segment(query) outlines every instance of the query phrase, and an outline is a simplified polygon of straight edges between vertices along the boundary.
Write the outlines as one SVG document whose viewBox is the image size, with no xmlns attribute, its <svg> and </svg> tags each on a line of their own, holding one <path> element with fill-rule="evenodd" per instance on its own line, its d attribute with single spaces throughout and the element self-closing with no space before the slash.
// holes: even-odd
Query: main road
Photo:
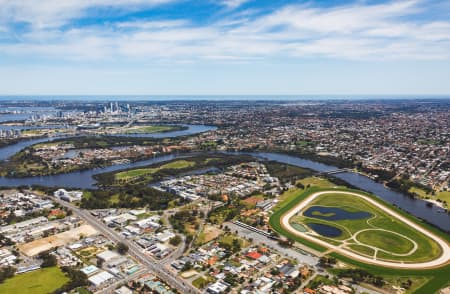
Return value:
<svg viewBox="0 0 450 294">
<path fill-rule="evenodd" d="M 89 211 L 83 210 L 72 204 L 54 197 L 51 198 L 61 205 L 72 210 L 74 214 L 78 216 L 94 228 L 112 241 L 124 243 L 129 247 L 128 253 L 146 267 L 150 271 L 158 275 L 159 277 L 181 293 L 200 293 L 196 288 L 189 283 L 185 282 L 169 271 L 164 265 L 160 264 L 145 254 L 141 248 L 133 242 L 131 242 L 123 237 L 90 214 Z"/>
<path fill-rule="evenodd" d="M 300 237 L 316 243 L 344 255 L 363 262 L 391 268 L 416 269 L 432 268 L 444 265 L 450 262 L 450 248 L 447 242 L 438 236 L 419 225 L 380 203 L 369 197 L 358 193 L 343 191 L 330 191 L 315 192 L 302 201 L 282 216 L 280 220 L 282 226 L 291 233 Z M 409 263 L 392 262 L 374 259 L 357 254 L 353 252 L 314 237 L 305 233 L 300 232 L 292 227 L 289 221 L 292 217 L 304 209 L 310 203 L 319 196 L 330 193 L 337 194 L 342 194 L 349 195 L 361 198 L 378 208 L 382 210 L 401 221 L 438 243 L 442 250 L 442 254 L 437 258 L 433 260 L 425 262 Z"/>
</svg>

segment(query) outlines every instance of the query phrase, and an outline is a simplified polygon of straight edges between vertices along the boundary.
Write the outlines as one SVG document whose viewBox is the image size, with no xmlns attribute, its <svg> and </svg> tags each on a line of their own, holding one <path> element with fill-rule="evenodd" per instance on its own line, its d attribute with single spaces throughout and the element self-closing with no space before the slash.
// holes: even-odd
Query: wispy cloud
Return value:
<svg viewBox="0 0 450 294">
<path fill-rule="evenodd" d="M 223 5 L 229 8 L 234 9 L 250 1 L 251 0 L 222 0 L 221 3 Z"/>
<path fill-rule="evenodd" d="M 134 10 L 164 4 L 169 2 L 173 2 L 176 0 L 41 0 L 37 1 L 31 0 L 0 0 L 0 22 L 23 22 L 28 23 L 35 27 L 41 28 L 56 27 L 65 24 L 70 21 L 84 15 L 89 12 L 88 10 L 94 8 L 117 8 L 129 10 Z"/>
<path fill-rule="evenodd" d="M 64 29 L 63 25 L 84 14 L 92 7 L 111 7 L 126 9 L 163 4 L 171 0 L 122 0 L 64 1 L 54 0 L 30 1 L 22 0 L 10 1 L 0 0 L 0 17 L 8 15 L 9 21 L 2 20 L 4 25 L 19 21 L 32 24 L 31 30 L 20 33 L 20 42 L 0 42 L 0 53 L 11 55 L 38 56 L 66 59 L 139 59 L 146 60 L 165 59 L 186 61 L 211 60 L 237 62 L 258 60 L 275 57 L 293 58 L 317 56 L 346 59 L 450 59 L 450 21 L 415 17 L 425 13 L 423 3 L 417 0 L 397 1 L 374 5 L 359 2 L 349 5 L 330 7 L 320 7 L 309 5 L 289 5 L 261 14 L 247 14 L 237 11 L 221 19 L 199 24 L 188 17 L 152 20 L 138 19 Z M 222 2 L 231 8 L 240 6 L 245 1 L 231 0 Z"/>
</svg>

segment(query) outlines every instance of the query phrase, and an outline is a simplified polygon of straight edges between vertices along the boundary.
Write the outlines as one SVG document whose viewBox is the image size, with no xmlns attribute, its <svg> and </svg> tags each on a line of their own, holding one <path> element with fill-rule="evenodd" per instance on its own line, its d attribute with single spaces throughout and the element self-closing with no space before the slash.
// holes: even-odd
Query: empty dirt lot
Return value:
<svg viewBox="0 0 450 294">
<path fill-rule="evenodd" d="M 72 229 L 68 231 L 44 238 L 40 239 L 18 246 L 20 251 L 26 255 L 30 257 L 34 256 L 44 251 L 48 250 L 74 242 L 80 239 L 80 235 L 86 236 L 91 236 L 97 234 L 94 228 L 89 225 L 82 225 L 82 226 Z"/>
</svg>

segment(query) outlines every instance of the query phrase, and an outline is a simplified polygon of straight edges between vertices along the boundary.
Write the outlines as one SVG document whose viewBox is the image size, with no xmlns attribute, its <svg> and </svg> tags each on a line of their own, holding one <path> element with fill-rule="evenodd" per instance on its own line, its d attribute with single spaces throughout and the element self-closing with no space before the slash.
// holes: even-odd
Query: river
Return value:
<svg viewBox="0 0 450 294">
<path fill-rule="evenodd" d="M 374 181 L 366 176 L 353 172 L 345 172 L 341 173 L 335 174 L 333 176 L 343 180 L 350 184 L 360 189 L 370 192 L 386 201 L 387 202 L 393 204 L 410 213 L 450 233 L 450 214 L 446 213 L 441 213 L 442 209 L 435 206 L 431 207 L 427 206 L 427 202 L 420 199 L 415 199 L 401 193 L 393 191 L 382 184 Z M 296 166 L 309 168 L 316 171 L 322 172 L 326 172 L 339 169 L 336 167 L 288 155 L 272 153 L 258 152 L 249 153 L 260 158 L 277 161 L 283 163 L 291 164 Z"/>
<path fill-rule="evenodd" d="M 389 189 L 382 184 L 378 183 L 363 175 L 351 172 L 345 172 L 333 175 L 363 190 L 371 192 L 384 200 L 397 206 L 417 217 L 421 218 L 445 231 L 450 232 L 450 214 L 444 213 L 438 213 L 441 209 L 437 207 L 427 207 L 427 202 L 419 199 L 413 199 L 407 196 Z M 140 167 L 148 165 L 188 156 L 188 154 L 171 154 L 131 163 L 115 165 L 102 168 L 97 168 L 88 170 L 56 175 L 24 178 L 10 178 L 0 177 L 0 186 L 6 186 L 11 187 L 23 185 L 38 185 L 54 187 L 67 187 L 88 189 L 89 188 L 95 188 L 96 183 L 92 176 L 100 173 L 109 172 L 130 168 Z M 230 152 L 226 154 L 248 154 L 258 158 L 280 162 L 314 170 L 321 172 L 325 172 L 339 169 L 336 167 L 293 156 L 276 153 L 264 152 L 258 152 L 240 153 Z M 149 134 L 156 138 L 180 136 L 193 134 L 208 131 L 214 129 L 214 127 L 206 126 L 192 126 L 188 125 L 188 130 L 154 134 Z M 50 139 L 46 138 L 44 139 L 30 140 L 6 147 L 0 149 L 1 157 L 8 158 L 3 152 L 7 152 L 11 155 L 27 146 Z"/>
<path fill-rule="evenodd" d="M 213 130 L 218 129 L 214 126 L 200 125 L 181 125 L 188 128 L 186 129 L 168 132 L 159 132 L 147 134 L 116 134 L 110 136 L 117 136 L 124 137 L 122 136 L 133 137 L 161 138 L 171 138 L 175 137 L 191 135 Z M 0 148 L 0 160 L 6 160 L 16 153 L 29 146 L 39 143 L 50 141 L 57 139 L 64 138 L 64 136 L 56 137 L 47 137 L 34 139 L 24 140 L 17 143 L 6 146 Z"/>
<path fill-rule="evenodd" d="M 9 106 L 1 109 L 3 113 L 0 113 L 0 122 L 13 121 L 19 121 L 31 119 L 33 115 L 46 116 L 55 114 L 58 110 L 53 107 L 10 107 Z"/>
</svg>

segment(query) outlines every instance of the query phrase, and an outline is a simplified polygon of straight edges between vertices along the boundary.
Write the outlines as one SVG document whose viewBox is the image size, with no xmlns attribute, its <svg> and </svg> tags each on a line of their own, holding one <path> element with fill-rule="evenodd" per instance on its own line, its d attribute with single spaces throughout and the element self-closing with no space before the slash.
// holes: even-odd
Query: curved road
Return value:
<svg viewBox="0 0 450 294">
<path fill-rule="evenodd" d="M 281 217 L 281 223 L 284 228 L 290 232 L 298 236 L 330 249 L 341 254 L 362 262 L 391 268 L 414 269 L 420 269 L 436 267 L 446 264 L 450 261 L 450 249 L 449 245 L 446 241 L 396 212 L 365 195 L 351 192 L 335 191 L 324 191 L 311 194 L 308 198 L 301 202 Z M 304 233 L 299 232 L 292 227 L 289 222 L 290 218 L 299 212 L 315 199 L 320 196 L 327 193 L 352 195 L 363 199 L 373 205 L 417 230 L 438 243 L 442 250 L 442 253 L 440 257 L 428 262 L 410 263 L 393 262 L 378 260 L 363 256 L 337 246 L 333 245 Z"/>
</svg>

